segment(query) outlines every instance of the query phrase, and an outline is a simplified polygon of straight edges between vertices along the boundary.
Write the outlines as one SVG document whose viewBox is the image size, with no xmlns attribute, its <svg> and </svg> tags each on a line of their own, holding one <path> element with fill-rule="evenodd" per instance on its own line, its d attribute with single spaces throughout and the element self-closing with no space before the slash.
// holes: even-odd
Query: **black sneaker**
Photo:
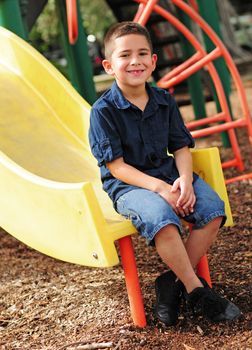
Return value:
<svg viewBox="0 0 252 350">
<path fill-rule="evenodd" d="M 155 314 L 159 320 L 165 324 L 165 325 L 170 326 L 175 325 L 178 319 L 179 312 L 180 308 L 180 304 L 182 293 L 182 288 L 183 284 L 178 280 L 176 276 L 172 271 L 168 271 L 158 277 L 155 281 L 155 288 L 157 301 L 155 307 Z"/>
<path fill-rule="evenodd" d="M 200 287 L 196 288 L 190 293 L 186 294 L 186 298 L 189 304 L 197 314 L 200 314 L 208 319 L 212 322 L 231 321 L 236 319 L 241 316 L 241 312 L 237 306 L 228 300 L 222 297 L 212 290 L 208 285 L 206 281 L 202 277 L 200 279 L 204 287 Z"/>
</svg>

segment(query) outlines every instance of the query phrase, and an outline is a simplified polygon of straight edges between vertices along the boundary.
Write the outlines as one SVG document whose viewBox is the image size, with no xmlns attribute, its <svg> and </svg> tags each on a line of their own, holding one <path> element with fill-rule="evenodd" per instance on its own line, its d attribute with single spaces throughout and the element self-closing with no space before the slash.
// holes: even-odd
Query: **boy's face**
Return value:
<svg viewBox="0 0 252 350">
<path fill-rule="evenodd" d="M 123 91 L 132 87 L 136 88 L 140 86 L 145 86 L 145 82 L 149 79 L 156 66 L 157 56 L 151 52 L 147 39 L 142 35 L 134 34 L 130 34 L 115 39 L 113 44 L 111 46 L 112 53 L 110 58 L 103 61 L 103 67 L 107 73 L 114 76 L 119 86 Z"/>
</svg>

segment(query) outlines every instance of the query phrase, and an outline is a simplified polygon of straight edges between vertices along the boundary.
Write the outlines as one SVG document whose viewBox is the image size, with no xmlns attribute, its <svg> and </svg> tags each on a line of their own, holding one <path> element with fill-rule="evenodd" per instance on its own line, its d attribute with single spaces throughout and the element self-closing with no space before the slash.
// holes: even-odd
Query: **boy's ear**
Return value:
<svg viewBox="0 0 252 350">
<path fill-rule="evenodd" d="M 113 75 L 113 71 L 112 66 L 109 60 L 105 59 L 102 61 L 102 63 L 103 67 L 106 73 L 110 75 Z"/>
<path fill-rule="evenodd" d="M 152 54 L 152 58 L 153 70 L 155 70 L 156 66 L 157 58 L 158 60 L 157 54 Z"/>
</svg>

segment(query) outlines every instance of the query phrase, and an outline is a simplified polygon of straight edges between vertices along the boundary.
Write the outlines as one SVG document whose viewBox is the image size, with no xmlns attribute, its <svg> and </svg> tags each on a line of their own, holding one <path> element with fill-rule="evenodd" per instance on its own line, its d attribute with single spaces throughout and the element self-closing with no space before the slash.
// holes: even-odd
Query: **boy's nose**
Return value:
<svg viewBox="0 0 252 350">
<path fill-rule="evenodd" d="M 138 57 L 134 56 L 131 58 L 131 62 L 129 62 L 133 65 L 137 65 L 140 64 Z"/>
</svg>

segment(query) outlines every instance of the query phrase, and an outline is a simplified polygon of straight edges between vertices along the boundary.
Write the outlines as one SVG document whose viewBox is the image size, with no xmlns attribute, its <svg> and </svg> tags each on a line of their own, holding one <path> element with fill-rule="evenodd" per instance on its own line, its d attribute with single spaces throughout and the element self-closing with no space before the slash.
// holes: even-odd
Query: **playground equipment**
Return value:
<svg viewBox="0 0 252 350">
<path fill-rule="evenodd" d="M 244 127 L 247 129 L 250 143 L 252 144 L 252 122 L 244 90 L 239 73 L 229 53 L 219 38 L 211 28 L 199 15 L 193 8 L 181 0 L 171 0 L 171 2 L 190 17 L 200 28 L 203 32 L 216 47 L 211 52 L 207 53 L 195 36 L 174 16 L 163 8 L 157 5 L 157 0 L 134 0 L 139 4 L 139 8 L 134 20 L 140 24 L 145 25 L 153 11 L 166 19 L 180 32 L 182 33 L 195 49 L 195 53 L 184 62 L 163 76 L 156 84 L 163 88 L 168 89 L 176 85 L 204 67 L 208 70 L 214 84 L 220 105 L 221 111 L 214 115 L 188 123 L 187 126 L 194 138 L 202 137 L 222 132 L 227 130 L 229 136 L 232 149 L 234 154 L 234 158 L 222 163 L 223 169 L 230 167 L 236 167 L 239 171 L 244 171 L 244 166 L 235 132 L 235 129 Z M 235 120 L 232 119 L 230 111 L 222 84 L 213 62 L 220 57 L 224 59 L 232 77 L 238 93 L 243 115 Z M 252 173 L 230 179 L 226 182 L 231 182 L 239 179 L 252 178 Z M 193 0 L 192 4 L 195 9 L 195 3 Z"/>
<path fill-rule="evenodd" d="M 1 90 L 0 101 L 1 105 L 0 116 L 0 225 L 8 232 L 24 243 L 48 255 L 62 260 L 87 266 L 108 267 L 116 265 L 119 261 L 114 242 L 119 239 L 120 251 L 133 321 L 137 326 L 144 327 L 146 322 L 131 237 L 135 230 L 130 221 L 124 219 L 115 212 L 110 201 L 102 190 L 100 180 L 99 171 L 88 145 L 89 106 L 78 94 L 70 84 L 47 60 L 28 44 L 8 30 L 0 27 L 0 86 Z M 219 194 L 225 202 L 228 219 L 226 226 L 233 223 L 217 148 L 193 151 L 194 168 Z M 199 266 L 199 273 L 210 282 L 207 261 L 205 257 Z"/>
</svg>

